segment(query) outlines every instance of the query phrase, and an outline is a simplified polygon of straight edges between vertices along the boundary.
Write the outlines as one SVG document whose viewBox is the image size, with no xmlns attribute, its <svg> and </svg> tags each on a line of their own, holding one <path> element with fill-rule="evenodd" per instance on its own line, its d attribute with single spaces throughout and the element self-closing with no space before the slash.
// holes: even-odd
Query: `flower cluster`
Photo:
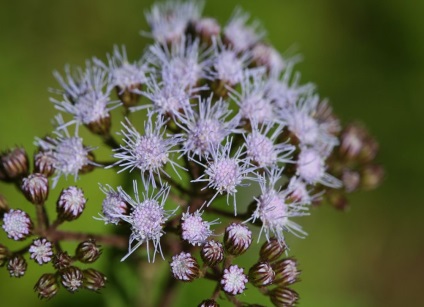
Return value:
<svg viewBox="0 0 424 307">
<path fill-rule="evenodd" d="M 286 233 L 305 238 L 306 233 L 295 219 L 310 215 L 310 206 L 326 200 L 342 209 L 340 197 L 361 187 L 375 187 L 382 178 L 382 169 L 373 162 L 377 149 L 376 143 L 364 130 L 354 126 L 343 127 L 326 100 L 321 98 L 312 83 L 301 84 L 295 65 L 299 58 L 285 58 L 265 40 L 266 34 L 260 23 L 238 8 L 223 27 L 214 19 L 202 16 L 203 1 L 167 1 L 155 5 L 145 14 L 151 32 L 141 32 L 154 40 L 139 59 L 129 60 L 125 47 L 115 46 L 105 60 L 94 58 L 87 60 L 84 67 L 65 67 L 64 73 L 54 72 L 61 89 L 54 89 L 51 101 L 60 113 L 55 118 L 55 129 L 50 136 L 35 139 L 39 150 L 34 157 L 34 172 L 28 176 L 28 158 L 21 148 L 1 154 L 0 177 L 3 181 L 19 183 L 24 194 L 37 210 L 35 227 L 28 214 L 18 209 L 10 209 L 0 196 L 3 229 L 11 240 L 22 240 L 37 235 L 28 250 L 32 259 L 41 265 L 52 261 L 57 273 L 43 274 L 35 287 L 41 298 L 49 298 L 56 294 L 60 283 L 72 293 L 83 287 L 96 291 L 104 286 L 107 277 L 93 269 L 81 270 L 73 262 L 92 263 L 102 254 L 94 240 L 126 250 L 121 260 L 154 262 L 157 255 L 169 260 L 172 278 L 186 282 L 205 277 L 217 281 L 215 294 L 198 306 L 216 306 L 220 290 L 236 305 L 243 305 L 235 296 L 245 292 L 248 282 L 262 289 L 272 285 L 277 287 L 264 292 L 276 306 L 294 306 L 299 294 L 287 287 L 298 281 L 299 271 L 294 257 L 279 259 L 287 249 Z M 72 176 L 77 183 L 80 175 L 105 168 L 115 170 L 124 183 L 115 189 L 104 177 L 99 185 L 105 196 L 96 219 L 123 229 L 129 235 L 85 235 L 86 240 L 79 244 L 73 258 L 59 248 L 59 240 L 79 238 L 83 235 L 57 230 L 61 223 L 75 221 L 83 212 L 87 201 L 83 188 L 72 186 L 63 189 L 57 202 L 57 219 L 50 225 L 44 205 L 48 196 L 50 176 L 54 176 L 52 186 L 58 185 L 61 177 Z M 20 252 L 12 252 L 0 245 L 0 261 L 7 260 L 11 276 L 21 277 L 26 269 L 26 263 Z M 94 155 L 95 147 L 86 145 L 80 130 L 85 129 L 101 138 L 110 153 L 110 162 L 99 162 Z M 235 262 L 238 256 L 248 251 L 253 241 L 264 241 L 258 261 L 247 272 Z M 125 117 L 118 128 L 111 127 L 116 108 L 121 108 Z M 204 266 L 192 254 L 198 251 Z M 133 192 L 126 191 L 127 184 L 132 182 Z M 147 253 L 136 251 L 143 245 Z"/>
</svg>

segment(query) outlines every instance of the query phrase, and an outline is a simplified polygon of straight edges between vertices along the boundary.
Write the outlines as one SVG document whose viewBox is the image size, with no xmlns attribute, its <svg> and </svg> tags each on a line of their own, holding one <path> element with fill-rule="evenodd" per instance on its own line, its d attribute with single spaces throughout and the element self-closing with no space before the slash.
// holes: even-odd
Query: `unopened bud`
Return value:
<svg viewBox="0 0 424 307">
<path fill-rule="evenodd" d="M 34 291 L 38 293 L 38 297 L 41 299 L 45 299 L 49 300 L 50 299 L 57 294 L 57 293 L 59 289 L 59 285 L 57 279 L 56 274 L 43 274 L 37 282 L 34 287 Z"/>
<path fill-rule="evenodd" d="M 182 252 L 182 253 L 176 255 L 172 257 L 171 268 L 174 278 L 181 281 L 192 281 L 200 276 L 200 271 L 196 259 L 192 257 L 190 253 L 186 253 Z"/>
<path fill-rule="evenodd" d="M 287 258 L 278 261 L 272 264 L 272 267 L 275 273 L 275 277 L 274 284 L 290 285 L 300 280 L 299 279 L 300 272 L 297 268 L 297 262 L 295 259 L 291 258 Z"/>
<path fill-rule="evenodd" d="M 249 273 L 249 280 L 253 285 L 257 287 L 261 287 L 269 285 L 273 283 L 275 278 L 275 273 L 273 269 L 269 262 L 258 262 L 250 268 Z"/>
<path fill-rule="evenodd" d="M 21 187 L 22 191 L 25 196 L 31 203 L 36 204 L 43 204 L 47 199 L 49 192 L 49 186 L 48 179 L 44 175 L 39 173 L 34 173 L 36 174 L 32 174 L 25 178 L 23 178 Z"/>
<path fill-rule="evenodd" d="M 279 53 L 271 46 L 262 43 L 258 43 L 253 47 L 252 52 L 253 62 L 256 67 L 265 67 L 269 73 L 277 75 L 279 73 L 286 67 L 286 63 L 283 60 Z"/>
<path fill-rule="evenodd" d="M 197 306 L 200 307 L 218 307 L 220 306 L 216 301 L 211 299 L 208 299 L 203 301 Z"/>
<path fill-rule="evenodd" d="M 0 219 L 3 218 L 4 214 L 10 210 L 8 209 L 10 209 L 7 201 L 5 197 L 1 194 L 0 195 Z"/>
<path fill-rule="evenodd" d="M 34 172 L 43 174 L 47 177 L 49 177 L 54 174 L 55 170 L 54 165 L 55 159 L 54 161 L 53 153 L 49 151 L 44 151 L 40 150 L 39 152 L 34 155 Z"/>
<path fill-rule="evenodd" d="M 211 18 L 202 18 L 200 19 L 195 21 L 193 25 L 193 29 L 196 35 L 196 36 L 200 37 L 201 41 L 211 46 L 213 37 L 218 37 L 221 31 L 220 25 L 219 24 L 215 19 Z"/>
<path fill-rule="evenodd" d="M 242 254 L 249 248 L 252 241 L 251 234 L 252 234 L 248 227 L 242 224 L 233 223 L 226 228 L 224 236 L 224 244 L 227 251 L 231 254 L 237 256 Z"/>
<path fill-rule="evenodd" d="M 69 221 L 76 219 L 80 216 L 82 212 L 85 207 L 86 200 L 82 190 L 73 186 L 66 189 L 62 190 L 59 199 L 57 203 L 57 211 L 60 218 Z"/>
<path fill-rule="evenodd" d="M 61 282 L 64 287 L 70 292 L 75 292 L 79 290 L 83 285 L 83 275 L 82 271 L 78 268 L 73 266 L 70 266 L 62 271 L 60 277 L 61 275 Z"/>
<path fill-rule="evenodd" d="M 94 240 L 88 240 L 83 242 L 82 242 L 77 246 L 76 251 L 76 257 L 80 262 L 85 263 L 92 263 L 96 261 L 100 256 L 102 252 L 98 245 L 97 246 Z"/>
<path fill-rule="evenodd" d="M 368 165 L 363 168 L 361 175 L 361 187 L 368 190 L 374 189 L 379 186 L 382 181 L 384 177 L 384 168 L 380 165 Z"/>
<path fill-rule="evenodd" d="M 96 120 L 86 124 L 87 128 L 93 133 L 99 135 L 108 135 L 110 131 L 111 123 L 111 116 L 108 112 L 105 116 L 97 118 Z"/>
<path fill-rule="evenodd" d="M 203 246 L 200 254 L 203 261 L 209 266 L 214 266 L 219 263 L 223 261 L 224 256 L 224 252 L 223 245 L 219 242 L 213 241 L 215 240 L 211 240 L 207 242 L 206 242 Z"/>
<path fill-rule="evenodd" d="M 87 270 L 83 270 L 83 284 L 84 288 L 85 288 L 92 291 L 98 291 L 103 288 L 104 288 L 107 280 L 106 276 L 100 272 L 94 269 L 85 269 Z"/>
<path fill-rule="evenodd" d="M 140 94 L 138 92 L 142 90 L 142 85 L 140 84 L 134 84 L 129 87 L 124 89 L 119 86 L 116 86 L 116 92 L 118 97 L 122 103 L 125 108 L 127 109 L 136 105 L 138 102 L 140 98 Z"/>
<path fill-rule="evenodd" d="M 5 264 L 7 259 L 8 259 L 9 253 L 9 251 L 4 245 L 0 244 L 0 267 L 5 265 L 3 264 Z"/>
<path fill-rule="evenodd" d="M 67 252 L 59 252 L 53 256 L 53 267 L 59 271 L 69 267 L 72 263 L 73 261 L 71 257 L 69 256 Z"/>
<path fill-rule="evenodd" d="M 0 154 L 0 171 L 4 180 L 13 180 L 18 179 L 27 175 L 28 174 L 29 164 L 28 157 L 26 151 L 22 148 L 13 148 L 15 149 L 8 150 Z"/>
<path fill-rule="evenodd" d="M 25 259 L 20 255 L 14 255 L 9 259 L 8 263 L 7 268 L 9 271 L 11 277 L 15 277 L 18 278 L 22 277 L 25 273 L 27 268 L 27 263 Z"/>
<path fill-rule="evenodd" d="M 278 287 L 274 289 L 273 289 L 270 294 L 270 298 L 275 307 L 289 307 L 296 306 L 296 305 L 298 301 L 299 297 L 298 293 L 293 290 L 289 288 L 283 287 Z"/>
<path fill-rule="evenodd" d="M 282 242 L 280 242 L 277 238 L 273 237 L 274 238 L 271 238 L 262 245 L 260 252 L 260 256 L 261 260 L 265 261 L 272 262 L 276 260 L 284 253 L 286 249 L 286 245 Z"/>
<path fill-rule="evenodd" d="M 345 193 L 342 192 L 338 190 L 331 190 L 327 192 L 326 196 L 326 200 L 333 206 L 337 209 L 340 210 L 344 211 L 348 209 L 349 207 L 349 203 Z"/>
<path fill-rule="evenodd" d="M 356 190 L 357 189 L 360 182 L 360 175 L 358 172 L 349 170 L 344 170 L 342 176 L 342 180 L 344 188 L 345 188 L 346 192 L 350 193 Z"/>
</svg>

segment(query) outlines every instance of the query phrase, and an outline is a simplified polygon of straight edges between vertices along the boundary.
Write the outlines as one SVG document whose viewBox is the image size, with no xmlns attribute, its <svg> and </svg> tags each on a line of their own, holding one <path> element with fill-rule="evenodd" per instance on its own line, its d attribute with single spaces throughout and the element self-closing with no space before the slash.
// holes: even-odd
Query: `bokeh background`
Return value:
<svg viewBox="0 0 424 307">
<path fill-rule="evenodd" d="M 268 33 L 268 39 L 280 52 L 300 52 L 305 60 L 296 67 L 302 72 L 302 80 L 314 82 L 322 96 L 329 98 L 341 119 L 347 121 L 360 119 L 379 140 L 381 150 L 378 160 L 387 169 L 383 185 L 378 190 L 352 195 L 350 211 L 341 213 L 326 205 L 313 210 L 312 215 L 299 221 L 310 235 L 304 240 L 290 239 L 292 253 L 300 260 L 302 282 L 294 287 L 301 295 L 300 306 L 422 306 L 424 281 L 424 203 L 423 199 L 424 149 L 424 25 L 423 21 L 424 1 L 336 0 L 284 0 L 250 1 L 208 0 L 204 13 L 224 22 L 229 18 L 234 8 L 239 5 L 261 21 Z M 0 5 L 0 150 L 20 144 L 32 154 L 34 136 L 42 136 L 51 131 L 51 120 L 55 111 L 49 100 L 48 88 L 58 86 L 51 72 L 56 69 L 62 71 L 65 64 L 82 65 L 86 59 L 95 56 L 103 58 L 114 44 L 126 44 L 130 59 L 138 58 L 148 41 L 139 35 L 140 29 L 147 29 L 143 14 L 153 1 L 72 0 L 49 0 L 39 1 L 23 0 L 19 1 L 3 1 Z M 0 268 L 0 301 L 2 306 L 72 306 L 78 304 L 96 304 L 100 306 L 116 306 L 120 304 L 116 289 L 106 288 L 101 295 L 85 291 L 72 295 L 63 290 L 49 302 L 40 302 L 31 288 L 45 269 L 30 262 L 26 277 L 19 279 L 10 278 L 6 268 Z M 90 174 L 77 184 L 84 186 L 89 200 L 88 211 L 78 222 L 77 228 L 89 227 L 92 232 L 110 231 L 91 217 L 97 213 L 103 196 L 97 188 L 98 175 Z M 212 291 L 211 284 L 196 282 L 182 287 L 174 306 L 194 306 Z M 146 289 L 136 283 L 128 272 L 128 267 L 118 261 L 114 263 L 99 262 L 98 269 L 114 266 L 121 272 L 121 286 L 143 294 Z M 0 192 L 6 196 L 12 207 L 30 210 L 26 201 L 10 186 L 0 183 Z M 111 171 L 103 171 L 100 175 L 113 185 L 117 184 Z M 54 212 L 54 200 L 59 193 L 57 188 L 50 195 L 50 211 Z M 1 229 L 0 243 L 12 244 Z M 265 299 L 261 304 L 270 305 Z M 65 230 L 73 225 L 64 225 Z"/>
</svg>

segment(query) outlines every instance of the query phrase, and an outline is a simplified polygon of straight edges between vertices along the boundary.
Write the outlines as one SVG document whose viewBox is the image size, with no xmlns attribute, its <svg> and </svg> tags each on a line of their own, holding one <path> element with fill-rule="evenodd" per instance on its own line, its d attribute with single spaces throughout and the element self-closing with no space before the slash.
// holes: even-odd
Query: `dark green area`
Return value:
<svg viewBox="0 0 424 307">
<path fill-rule="evenodd" d="M 268 32 L 268 38 L 279 51 L 294 50 L 303 55 L 304 61 L 298 65 L 304 82 L 311 81 L 316 84 L 321 95 L 330 99 L 336 111 L 344 121 L 360 119 L 380 141 L 381 153 L 378 159 L 386 168 L 387 174 L 382 187 L 376 191 L 359 193 L 351 198 L 351 210 L 343 214 L 327 206 L 312 210 L 312 215 L 298 221 L 310 235 L 305 239 L 290 238 L 292 256 L 298 257 L 302 271 L 302 282 L 295 287 L 301 296 L 301 306 L 416 306 L 422 303 L 422 289 L 424 282 L 423 198 L 421 194 L 424 169 L 424 100 L 424 1 L 335 0 L 235 1 L 214 0 L 207 3 L 205 13 L 225 23 L 235 6 L 240 5 L 263 23 Z M 50 121 L 56 112 L 49 100 L 48 87 L 58 87 L 51 73 L 55 69 L 62 71 L 65 64 L 82 65 L 86 59 L 95 56 L 103 58 L 114 44 L 125 44 L 131 59 L 140 56 L 147 42 L 137 32 L 147 29 L 143 14 L 153 1 L 51 0 L 2 1 L 0 13 L 0 148 L 5 149 L 16 144 L 25 146 L 29 153 L 33 152 L 34 136 L 42 136 L 51 130 Z M 32 287 L 42 272 L 53 270 L 30 263 L 28 274 L 20 279 L 11 279 L 5 267 L 0 269 L 0 293 L 2 306 L 55 306 L 94 305 L 119 306 L 116 294 L 109 287 L 103 296 L 83 291 L 73 296 L 62 289 L 57 297 L 47 303 L 38 301 Z M 86 213 L 74 224 L 90 226 L 92 232 L 105 232 L 105 227 L 99 222 L 93 222 L 92 216 L 97 214 L 103 196 L 94 183 L 113 176 L 112 170 L 84 176 L 78 185 L 84 188 L 89 199 Z M 174 306 L 194 306 L 213 291 L 211 282 L 199 281 L 181 286 L 181 295 Z M 127 273 L 128 267 L 117 260 L 116 263 L 99 263 L 98 268 L 112 265 L 122 272 L 122 284 L 143 295 L 143 286 L 138 286 Z M 12 187 L 1 184 L 0 189 L 14 208 L 30 209 L 26 201 Z M 50 194 L 50 212 L 54 212 L 54 200 L 60 192 L 58 188 Z M 0 242 L 10 243 L 1 229 Z M 118 179 L 108 182 L 116 186 Z M 266 299 L 262 305 L 271 305 Z"/>
</svg>

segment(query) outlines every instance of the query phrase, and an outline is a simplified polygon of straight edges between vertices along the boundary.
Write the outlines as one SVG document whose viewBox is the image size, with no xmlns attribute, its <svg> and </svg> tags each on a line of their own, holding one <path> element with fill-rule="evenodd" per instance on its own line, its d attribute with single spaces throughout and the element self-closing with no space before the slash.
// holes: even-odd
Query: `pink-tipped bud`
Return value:
<svg viewBox="0 0 424 307">
<path fill-rule="evenodd" d="M 85 263 L 92 263 L 96 261 L 100 256 L 102 252 L 103 251 L 99 248 L 101 247 L 97 245 L 96 244 L 94 240 L 89 240 L 82 242 L 77 246 L 76 251 L 76 257 L 80 262 Z"/>
<path fill-rule="evenodd" d="M 278 261 L 272 264 L 272 267 L 275 272 L 275 278 L 274 283 L 279 284 L 281 284 L 285 286 L 290 285 L 300 280 L 299 279 L 300 272 L 297 267 L 297 261 L 293 258 L 287 258 Z"/>
<path fill-rule="evenodd" d="M 27 268 L 27 263 L 25 259 L 20 255 L 15 255 L 10 258 L 8 263 L 7 268 L 9 271 L 11 277 L 15 277 L 18 278 L 22 277 L 25 273 Z"/>
<path fill-rule="evenodd" d="M 172 257 L 171 268 L 174 278 L 181 281 L 192 281 L 200 276 L 199 266 L 195 258 L 192 257 L 190 253 L 186 253 L 182 252 L 182 253 L 176 255 Z"/>
<path fill-rule="evenodd" d="M 227 227 L 224 236 L 224 244 L 227 251 L 229 253 L 236 256 L 243 254 L 250 246 L 252 241 L 251 234 L 252 234 L 248 227 L 242 224 L 233 223 Z"/>
<path fill-rule="evenodd" d="M 278 239 L 274 237 L 272 238 L 271 238 L 262 245 L 260 252 L 260 258 L 265 261 L 272 262 L 276 260 L 284 253 L 286 249 L 286 245 L 278 240 Z"/>
<path fill-rule="evenodd" d="M 2 174 L 1 179 L 8 181 L 22 178 L 28 174 L 29 166 L 29 162 L 27 154 L 24 148 L 15 148 L 6 151 L 0 154 L 0 173 Z"/>
<path fill-rule="evenodd" d="M 53 153 L 49 151 L 38 151 L 34 156 L 34 172 L 43 174 L 47 177 L 49 177 L 53 175 L 55 171 L 54 164 L 55 159 L 54 161 Z"/>
<path fill-rule="evenodd" d="M 85 207 L 86 200 L 84 196 L 83 191 L 76 187 L 72 186 L 68 188 L 61 191 L 59 199 L 57 203 L 57 211 L 60 218 L 69 221 L 76 219 L 81 215 Z"/>
<path fill-rule="evenodd" d="M 253 285 L 257 287 L 261 287 L 269 285 L 273 283 L 275 279 L 275 273 L 272 267 L 269 262 L 258 262 L 250 268 L 249 273 L 249 280 Z"/>
<path fill-rule="evenodd" d="M 43 204 L 47 199 L 49 192 L 49 185 L 47 177 L 42 174 L 38 173 L 34 173 L 25 178 L 23 178 L 21 188 L 22 192 L 29 201 L 34 204 Z"/>
<path fill-rule="evenodd" d="M 215 240 L 211 240 L 207 242 L 206 242 L 202 248 L 200 255 L 205 264 L 209 266 L 214 266 L 219 263 L 223 261 L 224 256 L 224 252 L 223 245 L 219 242 L 213 241 Z"/>
<path fill-rule="evenodd" d="M 78 268 L 73 266 L 70 266 L 62 271 L 60 277 L 61 275 L 61 282 L 62 284 L 68 291 L 73 293 L 79 290 L 83 285 L 83 275 L 82 271 Z"/>
<path fill-rule="evenodd" d="M 277 287 L 271 291 L 270 296 L 272 303 L 277 307 L 289 307 L 296 306 L 297 303 L 299 299 L 299 297 L 298 293 L 293 290 L 289 288 L 283 287 Z"/>
</svg>

